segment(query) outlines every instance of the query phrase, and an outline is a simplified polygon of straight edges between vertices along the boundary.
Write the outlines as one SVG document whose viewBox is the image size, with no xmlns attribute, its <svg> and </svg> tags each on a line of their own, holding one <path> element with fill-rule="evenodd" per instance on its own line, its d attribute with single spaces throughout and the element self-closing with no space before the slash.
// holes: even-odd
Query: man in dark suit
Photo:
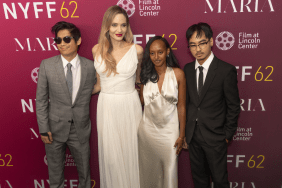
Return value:
<svg viewBox="0 0 282 188">
<path fill-rule="evenodd" d="M 217 58 L 211 50 L 213 43 L 213 33 L 209 25 L 205 23 L 195 24 L 188 28 L 186 35 L 190 50 L 192 54 L 196 59 L 195 61 L 185 65 L 184 70 L 186 76 L 187 86 L 187 111 L 186 140 L 189 145 L 189 149 L 191 168 L 195 188 L 206 188 L 210 187 L 210 177 L 212 178 L 215 188 L 229 188 L 227 168 L 227 143 L 232 140 L 232 137 L 236 130 L 238 117 L 240 112 L 240 102 L 237 84 L 237 72 L 235 67 Z"/>
<path fill-rule="evenodd" d="M 91 131 L 91 124 L 89 116 L 89 105 L 93 88 L 96 81 L 96 73 L 93 62 L 77 54 L 78 47 L 81 43 L 81 35 L 79 29 L 73 24 L 65 22 L 58 22 L 52 27 L 52 31 L 55 35 L 55 41 L 61 54 L 42 61 L 40 66 L 37 86 L 36 101 L 36 110 L 37 120 L 42 141 L 45 143 L 45 147 L 48 165 L 50 188 L 64 188 L 64 166 L 66 145 L 68 146 L 76 164 L 79 177 L 79 183 L 78 188 L 91 188 L 90 167 L 89 165 L 90 153 L 89 139 Z"/>
</svg>

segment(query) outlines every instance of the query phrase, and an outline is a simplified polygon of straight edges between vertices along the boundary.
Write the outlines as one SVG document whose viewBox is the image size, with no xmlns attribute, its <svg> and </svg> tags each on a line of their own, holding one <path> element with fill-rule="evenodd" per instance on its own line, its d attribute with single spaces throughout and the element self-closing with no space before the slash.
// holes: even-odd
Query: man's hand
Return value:
<svg viewBox="0 0 282 188">
<path fill-rule="evenodd" d="M 41 134 L 41 137 L 42 141 L 46 144 L 51 144 L 53 142 L 52 133 L 51 132 L 47 132 L 49 136 L 42 136 Z"/>
<path fill-rule="evenodd" d="M 227 143 L 230 142 L 226 139 L 225 139 Z"/>
</svg>

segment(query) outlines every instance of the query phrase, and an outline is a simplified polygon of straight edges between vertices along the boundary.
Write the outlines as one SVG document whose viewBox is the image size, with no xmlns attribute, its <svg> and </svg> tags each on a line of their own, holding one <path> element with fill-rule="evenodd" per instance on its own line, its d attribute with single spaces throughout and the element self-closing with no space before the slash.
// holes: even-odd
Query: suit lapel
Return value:
<svg viewBox="0 0 282 188">
<path fill-rule="evenodd" d="M 76 96 L 75 100 L 73 104 L 73 106 L 75 105 L 77 100 L 83 89 L 83 87 L 85 83 L 87 76 L 87 67 L 86 62 L 83 61 L 82 58 L 81 59 L 79 55 L 78 57 L 80 60 L 81 70 L 81 77 L 79 89 Z"/>
<path fill-rule="evenodd" d="M 216 74 L 216 71 L 215 71 L 217 67 L 218 61 L 217 63 L 218 59 L 214 56 L 214 58 L 210 65 L 207 75 L 205 80 L 204 85 L 202 89 L 199 101 L 199 102 L 198 106 L 200 104 L 204 97 L 214 78 Z"/>
<path fill-rule="evenodd" d="M 194 61 L 192 68 L 190 71 L 191 78 L 191 82 L 190 85 L 191 83 L 192 93 L 193 93 L 196 100 L 198 101 L 199 97 L 198 96 L 197 88 L 196 73 L 195 64 L 196 62 Z"/>
<path fill-rule="evenodd" d="M 60 55 L 57 56 L 57 61 L 55 63 L 56 70 L 58 77 L 63 89 L 64 90 L 66 94 L 69 99 L 69 102 L 73 102 L 71 100 L 71 98 L 68 88 L 65 75 L 63 64 L 62 60 Z"/>
</svg>

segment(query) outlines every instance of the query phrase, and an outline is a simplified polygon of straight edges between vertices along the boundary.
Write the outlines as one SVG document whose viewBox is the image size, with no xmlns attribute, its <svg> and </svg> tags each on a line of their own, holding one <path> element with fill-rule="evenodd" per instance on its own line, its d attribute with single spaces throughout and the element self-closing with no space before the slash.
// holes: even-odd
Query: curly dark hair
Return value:
<svg viewBox="0 0 282 188">
<path fill-rule="evenodd" d="M 174 54 L 173 53 L 171 48 L 167 40 L 164 38 L 160 36 L 156 36 L 152 38 L 151 38 L 146 45 L 142 62 L 141 67 L 141 69 L 140 80 L 142 84 L 146 85 L 147 82 L 150 81 L 154 83 L 158 82 L 159 78 L 159 76 L 152 61 L 150 57 L 150 47 L 153 42 L 157 40 L 159 40 L 163 41 L 166 47 L 166 49 L 170 49 L 169 57 L 166 58 L 166 65 L 169 67 L 175 67 L 180 68 L 180 67 Z"/>
</svg>

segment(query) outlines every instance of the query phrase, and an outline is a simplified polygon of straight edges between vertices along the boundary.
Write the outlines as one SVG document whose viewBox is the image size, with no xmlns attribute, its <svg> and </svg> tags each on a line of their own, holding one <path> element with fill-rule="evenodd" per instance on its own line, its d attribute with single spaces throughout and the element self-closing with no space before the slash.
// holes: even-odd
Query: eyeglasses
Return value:
<svg viewBox="0 0 282 188">
<path fill-rule="evenodd" d="M 62 40 L 66 43 L 70 43 L 72 38 L 73 38 L 75 37 L 65 36 L 63 39 L 59 37 L 55 37 L 54 40 L 55 43 L 60 44 L 61 44 Z"/>
<path fill-rule="evenodd" d="M 198 45 L 201 50 L 205 48 L 207 45 L 207 43 L 211 40 L 206 41 L 208 42 L 203 42 L 197 45 L 189 45 L 188 48 L 192 51 L 196 50 Z"/>
</svg>

